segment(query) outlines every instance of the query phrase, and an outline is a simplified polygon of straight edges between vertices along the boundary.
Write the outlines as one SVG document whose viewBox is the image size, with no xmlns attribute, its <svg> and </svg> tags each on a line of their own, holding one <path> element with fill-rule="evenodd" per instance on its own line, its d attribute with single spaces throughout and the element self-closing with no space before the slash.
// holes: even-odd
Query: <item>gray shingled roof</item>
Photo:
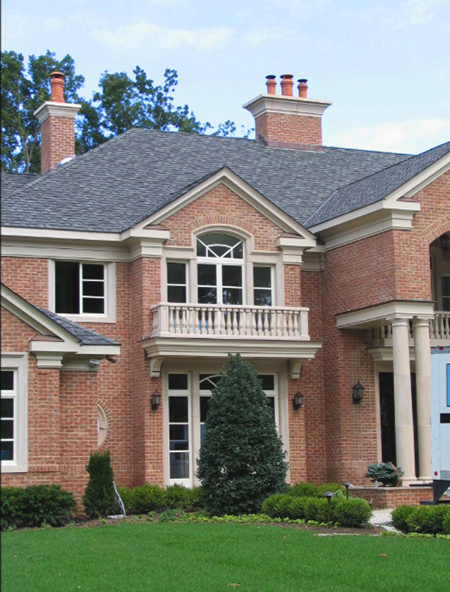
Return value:
<svg viewBox="0 0 450 592">
<path fill-rule="evenodd" d="M 353 183 L 334 192 L 330 197 L 305 223 L 306 227 L 310 228 L 339 216 L 369 205 L 381 200 L 436 162 L 450 152 L 450 141 L 423 153 L 409 158 Z"/>
<path fill-rule="evenodd" d="M 299 223 L 304 224 L 335 190 L 404 160 L 407 155 L 325 147 L 322 151 L 305 151 L 270 148 L 259 141 L 147 130 L 133 129 L 55 170 L 36 179 L 21 189 L 14 191 L 4 191 L 2 202 L 2 222 L 4 226 L 100 232 L 120 232 L 133 226 L 137 221 L 157 211 L 173 200 L 188 187 L 223 167 L 228 167 L 273 203 Z"/>
<path fill-rule="evenodd" d="M 35 305 L 31 305 L 46 316 L 51 320 L 56 323 L 72 335 L 79 341 L 81 345 L 108 346 L 112 346 L 119 345 L 119 343 L 111 339 L 101 335 L 91 330 L 81 326 L 76 323 Z"/>
</svg>

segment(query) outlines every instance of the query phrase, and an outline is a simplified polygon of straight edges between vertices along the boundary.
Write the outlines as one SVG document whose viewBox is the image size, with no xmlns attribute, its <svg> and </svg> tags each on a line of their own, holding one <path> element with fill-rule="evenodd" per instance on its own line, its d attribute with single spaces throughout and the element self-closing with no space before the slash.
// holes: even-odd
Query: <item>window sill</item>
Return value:
<svg viewBox="0 0 450 592">
<path fill-rule="evenodd" d="M 69 314 L 54 312 L 59 316 L 67 319 L 76 323 L 100 323 L 109 324 L 117 322 L 115 316 L 109 315 L 97 315 L 75 314 Z"/>
<path fill-rule="evenodd" d="M 7 464 L 6 464 L 2 462 L 1 465 L 1 473 L 5 474 L 6 473 L 23 473 L 28 472 L 28 467 L 27 465 Z"/>
</svg>

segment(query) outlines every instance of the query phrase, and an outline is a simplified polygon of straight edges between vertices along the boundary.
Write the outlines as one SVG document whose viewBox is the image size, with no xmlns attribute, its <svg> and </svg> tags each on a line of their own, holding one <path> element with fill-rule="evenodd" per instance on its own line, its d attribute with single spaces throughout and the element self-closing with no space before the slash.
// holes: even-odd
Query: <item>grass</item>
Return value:
<svg viewBox="0 0 450 592">
<path fill-rule="evenodd" d="M 107 590 L 111 592 L 216 592 L 238 590 L 245 592 L 357 591 L 396 592 L 422 590 L 437 592 L 448 590 L 448 562 L 450 547 L 446 540 L 361 536 L 341 536 L 319 537 L 312 532 L 294 528 L 266 525 L 159 523 L 122 523 L 92 528 L 75 527 L 59 529 L 26 530 L 2 533 L 2 591 L 7 592 L 86 592 Z"/>
</svg>

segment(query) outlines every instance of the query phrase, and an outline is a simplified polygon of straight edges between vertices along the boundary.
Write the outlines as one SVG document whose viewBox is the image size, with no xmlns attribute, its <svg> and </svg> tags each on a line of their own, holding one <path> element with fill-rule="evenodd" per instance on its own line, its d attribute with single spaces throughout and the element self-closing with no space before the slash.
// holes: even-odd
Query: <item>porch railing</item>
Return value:
<svg viewBox="0 0 450 592">
<path fill-rule="evenodd" d="M 216 305 L 184 304 L 170 304 L 162 303 L 152 307 L 153 321 L 153 327 L 152 336 L 234 336 L 238 338 L 249 338 L 261 336 L 276 338 L 292 338 L 309 341 L 308 324 L 308 308 Z"/>
<path fill-rule="evenodd" d="M 429 321 L 430 327 L 430 340 L 450 341 L 450 312 L 442 311 L 435 311 L 434 318 Z M 392 328 L 391 324 L 386 324 L 373 329 L 373 337 L 375 344 L 379 344 L 390 345 L 392 341 Z M 413 324 L 411 320 L 409 327 L 409 336 L 411 341 L 411 345 L 413 345 Z"/>
</svg>

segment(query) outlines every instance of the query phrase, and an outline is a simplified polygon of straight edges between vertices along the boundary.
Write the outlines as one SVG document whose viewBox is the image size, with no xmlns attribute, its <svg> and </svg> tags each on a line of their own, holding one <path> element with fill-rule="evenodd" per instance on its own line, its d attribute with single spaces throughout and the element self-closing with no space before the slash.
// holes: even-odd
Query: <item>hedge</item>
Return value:
<svg viewBox="0 0 450 592">
<path fill-rule="evenodd" d="M 276 494 L 266 499 L 262 506 L 262 512 L 274 518 L 302 519 L 322 523 L 328 523 L 328 500 L 323 498 L 313 497 L 297 497 L 287 494 Z M 371 516 L 371 510 L 369 504 L 364 500 L 357 498 L 352 498 L 348 499 L 333 497 L 330 502 L 330 520 L 334 523 L 338 523 L 342 526 L 355 527 L 360 527 L 368 523 Z"/>
<path fill-rule="evenodd" d="M 345 496 L 345 487 L 337 483 L 333 482 L 326 483 L 318 486 L 308 482 L 301 482 L 290 487 L 287 493 L 294 497 L 314 497 L 323 498 L 324 493 L 330 491 L 334 493 L 335 497 L 342 498 Z"/>
<path fill-rule="evenodd" d="M 450 534 L 450 506 L 446 505 L 424 506 L 413 507 L 404 505 L 396 508 L 392 513 L 392 519 L 394 527 L 405 533 L 442 534 Z"/>
<path fill-rule="evenodd" d="M 134 488 L 120 487 L 118 490 L 124 504 L 127 514 L 143 514 L 151 512 L 161 512 L 167 509 L 178 509 L 188 511 L 199 509 L 203 507 L 201 488 L 197 487 L 190 489 L 180 485 L 172 485 L 164 489 L 156 485 L 145 484 Z"/>
<path fill-rule="evenodd" d="M 76 506 L 75 499 L 72 493 L 62 490 L 60 485 L 37 485 L 24 488 L 6 487 L 1 487 L 1 529 L 15 528 L 19 526 L 28 527 L 41 526 L 47 524 L 53 526 L 61 526 L 71 521 L 73 512 Z"/>
</svg>

